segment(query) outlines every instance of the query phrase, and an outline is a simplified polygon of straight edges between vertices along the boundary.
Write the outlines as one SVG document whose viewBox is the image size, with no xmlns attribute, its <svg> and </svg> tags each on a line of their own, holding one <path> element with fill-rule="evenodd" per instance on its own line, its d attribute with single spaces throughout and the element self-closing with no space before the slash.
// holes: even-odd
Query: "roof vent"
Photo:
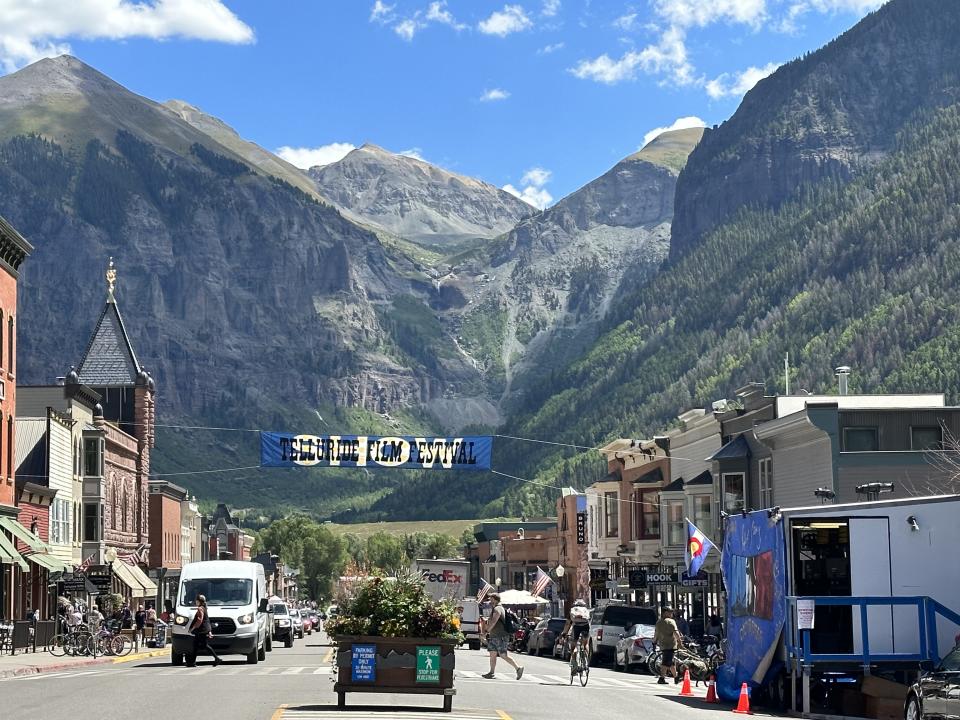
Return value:
<svg viewBox="0 0 960 720">
<path fill-rule="evenodd" d="M 848 383 L 851 372 L 851 368 L 848 366 L 840 366 L 835 369 L 835 374 L 838 379 L 838 390 L 840 395 L 847 395 L 849 391 Z"/>
</svg>

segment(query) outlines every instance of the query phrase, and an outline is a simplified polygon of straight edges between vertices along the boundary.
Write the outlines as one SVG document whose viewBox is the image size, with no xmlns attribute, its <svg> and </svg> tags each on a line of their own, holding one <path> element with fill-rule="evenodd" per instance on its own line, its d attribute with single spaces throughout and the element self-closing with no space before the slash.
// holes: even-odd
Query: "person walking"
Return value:
<svg viewBox="0 0 960 720">
<path fill-rule="evenodd" d="M 674 656 L 677 648 L 682 647 L 682 638 L 673 617 L 673 609 L 669 606 L 664 606 L 661 611 L 661 616 L 655 626 L 655 642 L 661 651 L 662 655 L 658 684 L 666 684 L 665 674 L 669 673 L 674 679 L 675 685 L 680 679 L 676 671 Z"/>
<path fill-rule="evenodd" d="M 214 658 L 214 666 L 218 665 L 223 661 L 210 645 L 208 641 L 212 634 L 212 627 L 208 614 L 205 596 L 199 593 L 196 598 L 197 611 L 188 629 L 194 637 L 194 648 L 193 653 L 188 659 L 187 666 L 194 667 L 198 656 L 202 650 L 207 650 Z"/>
<path fill-rule="evenodd" d="M 676 612 L 675 620 L 678 630 L 683 637 L 690 637 L 690 632 L 689 623 L 684 615 L 684 611 L 682 608 L 678 608 Z"/>
<path fill-rule="evenodd" d="M 711 614 L 706 631 L 707 635 L 712 635 L 718 638 L 722 638 L 723 634 L 723 629 L 722 622 L 717 614 Z"/>
<path fill-rule="evenodd" d="M 515 669 L 517 681 L 521 678 L 524 671 L 524 666 L 518 666 L 508 653 L 508 646 L 510 635 L 505 623 L 506 609 L 501 605 L 499 593 L 490 594 L 491 606 L 491 613 L 485 624 L 490 661 L 490 671 L 481 677 L 488 679 L 493 679 L 498 658 L 502 658 Z"/>
<path fill-rule="evenodd" d="M 145 633 L 145 629 L 147 621 L 147 614 L 143 605 L 139 605 L 134 615 L 134 623 L 136 630 L 136 644 L 138 648 L 144 641 Z"/>
</svg>

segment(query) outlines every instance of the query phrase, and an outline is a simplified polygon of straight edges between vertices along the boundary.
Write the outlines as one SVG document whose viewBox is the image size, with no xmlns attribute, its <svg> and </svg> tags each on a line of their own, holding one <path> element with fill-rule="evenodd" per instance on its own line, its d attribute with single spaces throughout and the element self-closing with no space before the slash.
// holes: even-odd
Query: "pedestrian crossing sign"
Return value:
<svg viewBox="0 0 960 720">
<path fill-rule="evenodd" d="M 416 679 L 416 683 L 432 683 L 439 684 L 440 680 L 440 646 L 417 646 Z"/>
</svg>

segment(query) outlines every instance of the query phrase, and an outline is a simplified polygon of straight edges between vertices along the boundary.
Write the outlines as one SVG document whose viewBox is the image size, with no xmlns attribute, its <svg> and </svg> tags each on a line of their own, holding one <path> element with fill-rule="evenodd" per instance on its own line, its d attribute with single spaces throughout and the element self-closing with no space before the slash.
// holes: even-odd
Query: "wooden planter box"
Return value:
<svg viewBox="0 0 960 720">
<path fill-rule="evenodd" d="M 452 710 L 454 668 L 455 664 L 454 641 L 435 638 L 390 638 L 374 636 L 334 636 L 333 640 L 337 649 L 336 660 L 337 679 L 333 690 L 338 694 L 338 708 L 345 708 L 345 694 L 353 692 L 444 695 L 443 711 L 448 712 Z"/>
</svg>

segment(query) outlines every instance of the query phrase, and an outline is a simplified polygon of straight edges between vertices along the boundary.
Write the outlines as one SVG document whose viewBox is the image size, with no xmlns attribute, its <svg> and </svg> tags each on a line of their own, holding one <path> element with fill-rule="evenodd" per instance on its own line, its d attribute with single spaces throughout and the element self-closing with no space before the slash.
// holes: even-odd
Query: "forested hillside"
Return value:
<svg viewBox="0 0 960 720">
<path fill-rule="evenodd" d="M 610 327 L 589 354 L 540 385 L 536 411 L 516 420 L 511 433 L 591 446 L 613 436 L 638 437 L 660 430 L 680 412 L 732 394 L 733 389 L 749 381 L 766 381 L 769 391 L 782 391 L 782 358 L 789 351 L 795 370 L 792 387 L 831 392 L 835 365 L 852 366 L 851 391 L 945 391 L 952 403 L 960 396 L 960 369 L 955 362 L 960 346 L 960 104 L 922 114 L 899 135 L 893 155 L 847 185 L 834 181 L 807 188 L 777 211 L 742 212 L 734 221 L 707 235 L 702 244 L 619 305 L 611 315 Z M 562 452 L 540 452 L 527 446 L 497 456 L 500 463 L 520 475 L 538 472 L 555 483 L 595 480 L 584 456 L 564 463 Z M 526 486 L 508 491 L 509 504 L 535 507 L 536 489 Z"/>
</svg>

